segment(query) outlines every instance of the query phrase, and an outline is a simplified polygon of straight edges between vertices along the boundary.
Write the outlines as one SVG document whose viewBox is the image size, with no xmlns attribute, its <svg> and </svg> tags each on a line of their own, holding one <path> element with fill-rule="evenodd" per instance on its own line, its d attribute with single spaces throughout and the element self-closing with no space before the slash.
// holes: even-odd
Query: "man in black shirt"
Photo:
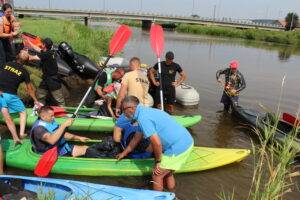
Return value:
<svg viewBox="0 0 300 200">
<path fill-rule="evenodd" d="M 170 51 L 168 53 L 167 51 L 166 56 L 165 55 L 166 60 L 161 62 L 161 71 L 162 83 L 163 93 L 164 101 L 165 99 L 167 105 L 166 110 L 169 114 L 173 114 L 176 94 L 175 93 L 175 88 L 178 86 L 185 80 L 186 76 L 185 72 L 182 69 L 179 64 L 173 62 L 174 57 L 174 53 Z M 158 63 L 156 63 L 154 67 L 152 67 L 149 71 L 149 75 L 153 85 L 156 86 L 155 89 L 155 95 L 154 99 L 156 107 L 159 109 L 161 108 L 160 95 L 160 87 L 159 89 L 160 82 L 155 79 L 154 74 L 158 69 Z M 175 82 L 176 72 L 180 73 L 180 77 L 179 81 Z"/>
<path fill-rule="evenodd" d="M 30 76 L 26 70 L 23 66 L 24 63 L 28 61 L 29 56 L 27 51 L 21 50 L 19 54 L 16 57 L 16 61 L 8 62 L 3 65 L 0 70 L 0 91 L 2 92 L 2 96 L 0 98 L 2 106 L 1 111 L 2 113 L 8 128 L 13 136 L 14 144 L 19 143 L 23 143 L 19 138 L 17 134 L 16 127 L 9 113 L 14 113 L 18 112 L 20 115 L 20 136 L 22 139 L 25 135 L 25 130 L 27 115 L 26 109 L 23 103 L 17 95 L 17 90 L 21 82 L 25 82 L 29 94 L 33 99 L 35 104 L 39 103 L 37 99 L 32 85 L 30 81 Z"/>
<path fill-rule="evenodd" d="M 65 102 L 61 86 L 61 81 L 58 74 L 58 67 L 56 59 L 56 54 L 54 50 L 53 49 L 53 43 L 51 39 L 47 38 L 46 38 L 42 40 L 42 46 L 41 48 L 38 46 L 32 43 L 28 40 L 26 40 L 30 45 L 33 48 L 38 52 L 36 56 L 31 56 L 30 59 L 33 60 L 40 60 L 41 62 L 41 66 L 43 74 L 42 76 L 42 80 L 37 90 L 37 95 L 38 99 L 41 103 L 46 104 L 46 98 L 49 91 L 53 97 L 57 102 L 58 106 L 65 106 Z"/>
</svg>

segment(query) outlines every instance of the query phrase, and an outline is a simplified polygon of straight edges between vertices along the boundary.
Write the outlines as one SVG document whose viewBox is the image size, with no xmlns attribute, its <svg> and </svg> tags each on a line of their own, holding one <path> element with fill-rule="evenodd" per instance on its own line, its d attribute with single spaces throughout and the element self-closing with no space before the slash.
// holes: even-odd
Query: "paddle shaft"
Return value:
<svg viewBox="0 0 300 200">
<path fill-rule="evenodd" d="M 104 116 L 90 115 L 89 114 L 77 113 L 77 115 L 79 115 L 93 118 L 102 119 L 112 119 L 112 117 Z M 65 112 L 61 112 L 64 113 L 73 114 L 74 116 L 74 112 L 68 111 L 63 111 Z"/>
<path fill-rule="evenodd" d="M 159 72 L 160 86 L 160 98 L 161 106 L 161 110 L 164 110 L 163 94 L 163 86 L 161 72 L 161 64 L 160 57 L 158 57 L 158 68 Z"/>
<path fill-rule="evenodd" d="M 95 79 L 94 80 L 92 84 L 88 89 L 80 103 L 73 115 L 72 118 L 75 118 L 79 110 L 83 104 L 89 94 L 94 87 L 99 78 L 103 72 L 103 71 L 106 67 L 109 60 L 112 56 L 110 56 L 112 55 L 108 56 L 104 64 L 103 63 L 103 67 L 101 68 L 97 74 Z"/>
</svg>

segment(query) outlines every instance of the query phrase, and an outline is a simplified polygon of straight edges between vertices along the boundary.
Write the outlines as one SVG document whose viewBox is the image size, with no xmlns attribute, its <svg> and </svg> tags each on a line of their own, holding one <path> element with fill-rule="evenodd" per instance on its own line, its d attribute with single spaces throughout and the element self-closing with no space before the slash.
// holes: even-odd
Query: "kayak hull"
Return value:
<svg viewBox="0 0 300 200">
<path fill-rule="evenodd" d="M 71 157 L 58 157 L 58 158 L 51 171 L 53 173 L 75 175 L 98 176 L 133 176 L 150 175 L 154 164 L 154 159 L 124 159 L 119 162 L 115 159 L 86 158 L 82 157 L 75 158 Z M 250 150 L 240 149 L 227 149 L 217 148 L 195 147 L 184 165 L 174 173 L 183 173 L 207 170 L 240 161 L 250 154 Z M 7 139 L 3 139 L 2 142 L 6 166 L 33 171 L 41 156 L 41 155 L 32 151 L 32 147 L 30 141 L 27 139 L 23 140 L 25 144 L 14 147 L 13 140 Z"/>
<path fill-rule="evenodd" d="M 106 119 L 84 118 L 76 118 L 76 119 L 72 125 L 67 129 L 70 131 L 101 132 L 112 132 L 115 124 L 115 121 L 112 119 Z M 193 116 L 172 116 L 176 121 L 185 127 L 190 127 L 195 125 L 201 121 L 202 117 L 199 115 L 195 115 Z M 34 122 L 37 118 L 37 116 L 32 117 L 31 115 L 33 111 L 32 108 L 27 108 L 28 117 L 27 119 L 26 126 L 28 127 L 32 127 L 34 123 Z M 15 124 L 19 125 L 20 121 L 19 114 L 15 113 L 11 115 Z M 95 111 L 95 109 L 91 108 L 81 108 L 79 112 L 80 113 L 85 113 L 93 111 Z M 55 119 L 60 125 L 62 123 L 68 118 L 64 117 L 60 117 Z M 69 112 L 75 112 L 76 108 L 74 107 L 63 107 Z M 5 124 L 5 123 L 4 119 L 2 115 L 0 115 L 0 123 Z"/>
<path fill-rule="evenodd" d="M 33 177 L 20 176 L 8 175 L 0 175 L 0 180 L 1 180 L 8 184 L 11 184 L 10 180 L 12 179 L 21 181 L 23 188 L 27 190 L 37 193 L 41 196 L 46 195 L 54 197 L 50 199 L 61 200 L 84 199 L 88 198 L 90 200 L 125 199 L 132 200 L 138 199 L 149 200 L 157 200 L 155 199 L 171 200 L 175 198 L 175 194 L 170 192 L 161 192 L 149 190 L 137 189 L 105 185 L 85 182 L 61 179 L 56 179 Z"/>
<path fill-rule="evenodd" d="M 271 127 L 274 127 L 274 120 L 272 120 L 272 114 L 270 113 L 263 114 L 253 109 L 244 108 L 244 107 L 237 105 L 233 105 L 232 110 L 233 110 L 233 114 L 248 124 L 253 127 L 256 127 L 263 135 L 265 130 L 271 129 Z M 281 120 L 279 120 L 275 130 L 274 137 L 276 141 L 280 144 L 282 144 L 286 141 L 290 143 L 295 150 L 300 151 L 300 137 L 299 139 L 300 134 L 298 134 L 298 138 L 291 138 L 290 133 L 293 129 L 293 126 Z"/>
</svg>

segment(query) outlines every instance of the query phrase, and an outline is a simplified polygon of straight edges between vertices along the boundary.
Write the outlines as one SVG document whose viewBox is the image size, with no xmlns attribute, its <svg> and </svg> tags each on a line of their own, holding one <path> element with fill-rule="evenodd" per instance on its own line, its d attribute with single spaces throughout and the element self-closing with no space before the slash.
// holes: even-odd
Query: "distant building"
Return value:
<svg viewBox="0 0 300 200">
<path fill-rule="evenodd" d="M 285 20 L 275 20 L 273 24 L 277 25 L 281 25 L 285 27 L 287 23 Z M 295 27 L 298 29 L 300 29 L 300 23 L 298 20 L 298 25 Z"/>
</svg>

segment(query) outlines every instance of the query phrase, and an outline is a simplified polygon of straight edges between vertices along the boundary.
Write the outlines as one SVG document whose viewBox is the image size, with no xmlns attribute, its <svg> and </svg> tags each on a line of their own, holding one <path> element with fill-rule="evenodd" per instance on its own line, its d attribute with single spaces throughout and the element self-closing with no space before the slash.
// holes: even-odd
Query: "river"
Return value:
<svg viewBox="0 0 300 200">
<path fill-rule="evenodd" d="M 258 145 L 257 137 L 249 130 L 242 128 L 239 120 L 229 114 L 219 112 L 223 107 L 220 101 L 222 89 L 216 82 L 215 75 L 217 70 L 227 67 L 232 60 L 237 60 L 240 66 L 239 70 L 243 73 L 246 80 L 247 86 L 245 90 L 241 92 L 240 105 L 264 112 L 258 104 L 262 104 L 275 113 L 280 103 L 280 112 L 296 113 L 299 105 L 300 95 L 299 91 L 300 57 L 300 49 L 282 45 L 276 45 L 267 43 L 241 40 L 237 39 L 200 36 L 164 31 L 165 46 L 164 51 L 172 50 L 175 54 L 174 61 L 180 64 L 188 76 L 185 82 L 196 88 L 200 95 L 200 103 L 198 108 L 184 108 L 176 105 L 175 114 L 179 115 L 190 114 L 201 114 L 204 118 L 199 124 L 189 129 L 195 141 L 195 145 L 211 147 L 228 148 L 241 148 L 252 149 L 251 141 Z M 202 172 L 176 175 L 177 185 L 177 195 L 179 199 L 215 200 L 222 190 L 228 193 L 235 192 L 235 199 L 247 199 L 253 175 L 253 156 L 251 155 L 241 162 Z M 151 48 L 149 38 L 149 31 L 143 31 L 139 28 L 131 27 L 133 32 L 121 55 L 127 59 L 136 56 L 149 66 L 155 65 L 157 58 Z M 151 177 L 91 177 L 56 175 L 51 174 L 50 177 L 59 178 L 66 178 L 127 187 L 151 189 Z M 6 171 L 11 174 L 32 175 L 31 172 L 9 168 Z M 95 25 L 115 30 L 119 25 L 112 23 L 95 23 Z M 287 195 L 285 199 L 300 199 L 300 193 L 295 191 Z M 281 96 L 282 80 L 284 76 L 286 76 Z M 73 97 L 69 105 L 77 105 Z M 100 138 L 99 134 L 90 134 L 94 138 Z"/>
</svg>

